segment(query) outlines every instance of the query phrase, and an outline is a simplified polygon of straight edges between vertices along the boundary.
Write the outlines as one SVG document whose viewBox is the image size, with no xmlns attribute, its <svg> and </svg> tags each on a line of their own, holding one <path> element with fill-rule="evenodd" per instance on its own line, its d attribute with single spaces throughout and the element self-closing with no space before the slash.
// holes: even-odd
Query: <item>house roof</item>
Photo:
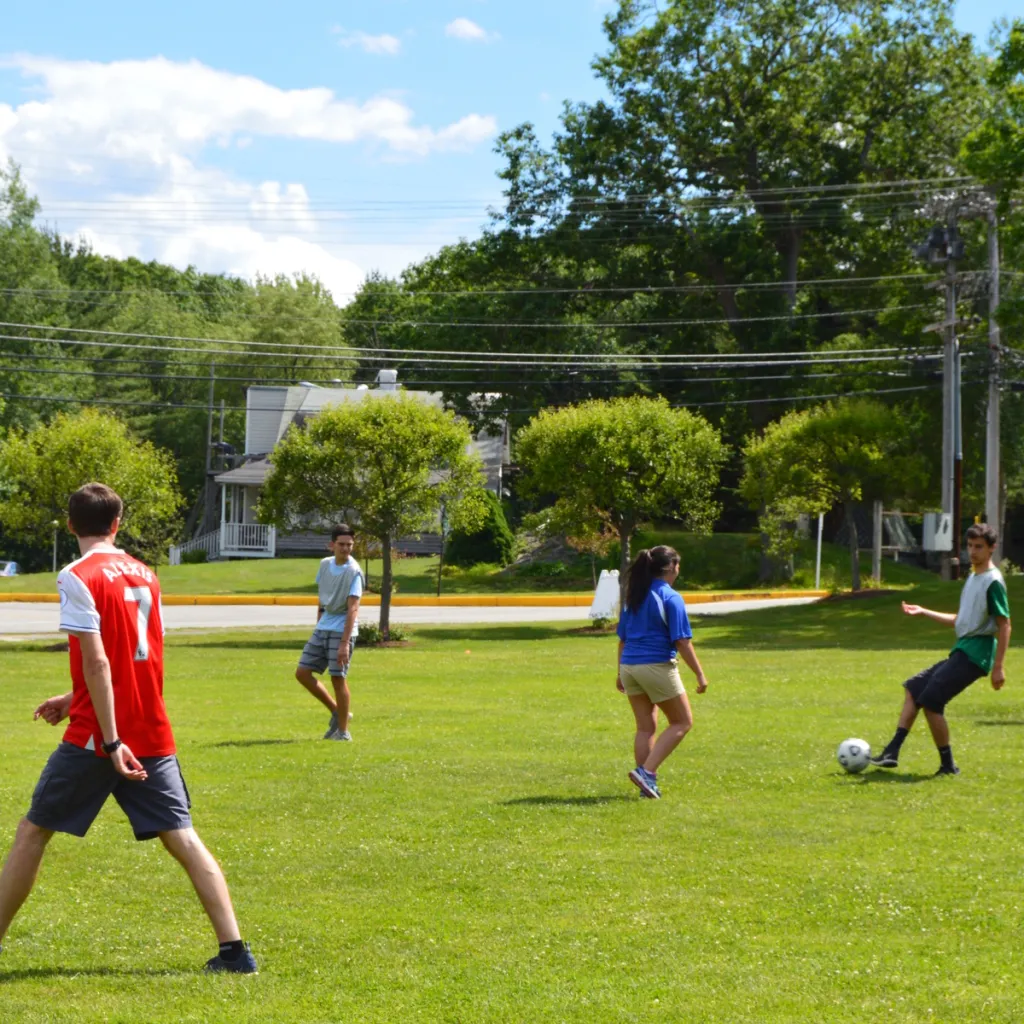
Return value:
<svg viewBox="0 0 1024 1024">
<path fill-rule="evenodd" d="M 263 458 L 248 462 L 236 468 L 218 475 L 214 478 L 216 483 L 221 484 L 252 485 L 262 485 L 271 470 L 271 465 L 268 459 Z"/>
<path fill-rule="evenodd" d="M 247 391 L 246 454 L 248 461 L 233 469 L 217 475 L 214 479 L 218 484 L 252 486 L 261 486 L 271 471 L 269 454 L 292 425 L 299 425 L 329 406 L 350 402 L 363 402 L 370 396 L 380 398 L 381 389 L 252 386 Z M 482 433 L 476 436 L 469 448 L 481 457 L 489 485 L 500 483 L 501 466 L 508 461 L 507 430 L 496 435 Z M 405 390 L 400 393 L 431 406 L 444 407 L 442 392 Z"/>
</svg>

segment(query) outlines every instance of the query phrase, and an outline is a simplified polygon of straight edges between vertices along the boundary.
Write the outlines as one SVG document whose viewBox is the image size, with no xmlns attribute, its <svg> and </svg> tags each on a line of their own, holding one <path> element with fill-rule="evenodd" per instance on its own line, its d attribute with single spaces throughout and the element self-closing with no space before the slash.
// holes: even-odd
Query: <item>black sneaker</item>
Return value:
<svg viewBox="0 0 1024 1024">
<path fill-rule="evenodd" d="M 898 758 L 887 751 L 883 751 L 878 755 L 870 758 L 869 763 L 875 767 L 884 768 L 894 768 L 898 767 Z"/>
<path fill-rule="evenodd" d="M 224 960 L 219 954 L 208 961 L 205 966 L 205 973 L 219 973 L 224 972 L 248 974 L 259 974 L 258 964 L 250 950 L 250 945 L 245 943 L 242 954 L 236 959 L 231 961 Z"/>
<path fill-rule="evenodd" d="M 958 766 L 954 765 L 952 767 L 942 766 L 935 773 L 936 776 L 955 776 L 960 774 L 960 770 Z"/>
</svg>

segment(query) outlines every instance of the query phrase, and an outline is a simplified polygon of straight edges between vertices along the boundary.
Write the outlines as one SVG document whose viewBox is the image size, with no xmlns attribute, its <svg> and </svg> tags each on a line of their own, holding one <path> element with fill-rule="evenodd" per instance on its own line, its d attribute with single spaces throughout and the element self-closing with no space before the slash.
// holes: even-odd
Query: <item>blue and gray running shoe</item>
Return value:
<svg viewBox="0 0 1024 1024">
<path fill-rule="evenodd" d="M 333 739 L 333 734 L 337 731 L 338 721 L 337 712 L 332 712 L 329 722 L 329 726 L 323 737 L 324 740 Z"/>
<path fill-rule="evenodd" d="M 205 966 L 205 973 L 228 973 L 259 974 L 257 961 L 251 952 L 249 944 L 245 943 L 242 954 L 235 960 L 229 961 L 222 958 L 219 954 L 208 961 Z"/>
<path fill-rule="evenodd" d="M 640 790 L 642 795 L 647 798 L 658 799 L 661 797 L 660 791 L 657 784 L 656 777 L 641 766 L 639 766 L 629 773 L 629 778 Z"/>
</svg>

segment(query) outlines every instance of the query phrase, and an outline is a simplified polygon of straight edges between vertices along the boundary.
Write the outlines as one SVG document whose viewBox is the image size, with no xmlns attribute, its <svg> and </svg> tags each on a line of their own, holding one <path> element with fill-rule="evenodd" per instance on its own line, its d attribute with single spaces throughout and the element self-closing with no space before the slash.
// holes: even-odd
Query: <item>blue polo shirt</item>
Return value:
<svg viewBox="0 0 1024 1024">
<path fill-rule="evenodd" d="M 625 644 L 621 659 L 622 664 L 643 664 L 662 663 L 676 659 L 675 642 L 681 639 L 692 639 L 692 631 L 683 599 L 664 579 L 655 580 L 637 613 L 624 606 L 620 614 L 616 635 Z"/>
</svg>

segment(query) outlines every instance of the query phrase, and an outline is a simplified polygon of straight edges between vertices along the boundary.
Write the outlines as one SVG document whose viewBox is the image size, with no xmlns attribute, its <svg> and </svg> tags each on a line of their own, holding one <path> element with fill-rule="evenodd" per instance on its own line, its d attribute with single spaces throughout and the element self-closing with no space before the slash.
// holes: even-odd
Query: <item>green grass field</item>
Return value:
<svg viewBox="0 0 1024 1024">
<path fill-rule="evenodd" d="M 938 626 L 898 616 L 895 596 L 697 621 L 697 641 L 712 687 L 695 702 L 696 729 L 662 771 L 663 801 L 641 801 L 630 784 L 631 715 L 613 686 L 614 638 L 574 635 L 565 626 L 419 628 L 410 648 L 356 652 L 353 745 L 319 741 L 327 718 L 290 677 L 304 633 L 174 637 L 167 653 L 168 697 L 198 829 L 225 867 L 244 929 L 263 967 L 258 978 L 205 977 L 196 970 L 212 952 L 212 937 L 183 873 L 154 843 L 136 844 L 113 802 L 85 841 L 55 837 L 37 886 L 0 953 L 0 1020 L 23 1022 L 579 1021 L 796 1022 L 870 1021 L 1018 1022 L 1024 1002 L 1024 956 L 1020 944 L 1024 763 L 1024 657 L 1010 651 L 1007 689 L 997 694 L 981 681 L 951 707 L 954 749 L 965 773 L 957 779 L 931 779 L 938 760 L 922 726 L 907 742 L 900 771 L 845 777 L 833 761 L 836 743 L 853 734 L 880 745 L 891 734 L 905 676 L 943 655 L 948 637 Z M 35 702 L 65 688 L 67 656 L 24 645 L 0 647 L 0 724 L 5 740 L 0 787 L 0 847 L 5 847 L 58 732 L 30 719 Z M 943 608 L 955 603 L 955 590 L 936 583 L 922 595 Z"/>
<path fill-rule="evenodd" d="M 315 594 L 316 558 L 267 560 L 255 559 L 176 566 L 161 566 L 158 570 L 164 594 Z M 636 549 L 662 542 L 676 547 L 682 555 L 682 571 L 676 586 L 682 590 L 737 589 L 758 587 L 759 539 L 741 534 L 714 534 L 706 537 L 662 530 L 638 535 Z M 526 593 L 576 593 L 592 589 L 590 563 L 583 558 L 552 573 L 540 566 L 535 575 L 500 575 L 496 566 L 481 565 L 470 569 L 446 568 L 441 584 L 443 594 Z M 436 557 L 398 558 L 393 565 L 398 595 L 436 594 L 438 561 Z M 849 556 L 845 549 L 825 544 L 823 554 L 822 585 L 825 589 L 850 587 Z M 36 573 L 0 579 L 0 593 L 54 592 L 56 576 L 51 573 Z M 885 560 L 882 579 L 886 586 L 907 586 L 933 577 L 912 565 Z M 798 589 L 814 586 L 814 545 L 806 542 L 796 558 L 796 575 L 784 587 Z M 369 573 L 371 589 L 380 589 L 381 560 L 372 558 L 362 564 Z M 870 573 L 870 553 L 864 552 L 860 563 L 865 581 Z"/>
</svg>

